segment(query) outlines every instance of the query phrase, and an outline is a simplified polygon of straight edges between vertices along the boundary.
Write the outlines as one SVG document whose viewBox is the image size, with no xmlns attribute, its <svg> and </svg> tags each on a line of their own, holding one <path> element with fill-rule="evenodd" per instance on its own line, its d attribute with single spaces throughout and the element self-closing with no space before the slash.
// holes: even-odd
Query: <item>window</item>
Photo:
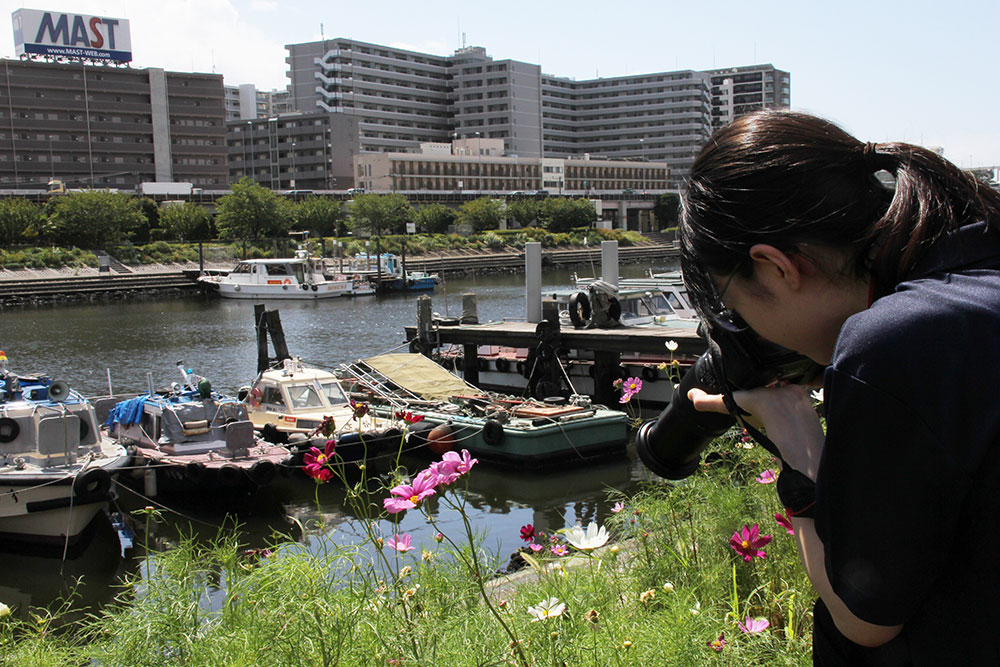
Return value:
<svg viewBox="0 0 1000 667">
<path fill-rule="evenodd" d="M 291 403 L 293 409 L 301 409 L 313 407 L 323 407 L 323 403 L 317 390 L 314 384 L 301 384 L 289 385 L 287 388 Z"/>
<path fill-rule="evenodd" d="M 272 385 L 264 385 L 261 400 L 262 403 L 278 407 L 284 407 L 285 403 L 279 387 Z"/>
</svg>

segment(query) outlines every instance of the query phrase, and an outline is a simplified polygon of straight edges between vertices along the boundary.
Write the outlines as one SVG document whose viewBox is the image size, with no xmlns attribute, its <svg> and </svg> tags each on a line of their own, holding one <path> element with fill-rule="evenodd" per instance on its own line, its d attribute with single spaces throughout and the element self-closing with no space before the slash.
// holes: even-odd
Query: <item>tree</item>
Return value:
<svg viewBox="0 0 1000 667">
<path fill-rule="evenodd" d="M 133 239 L 135 242 L 142 243 L 149 241 L 151 236 L 155 235 L 154 230 L 159 229 L 159 208 L 157 202 L 149 197 L 141 197 L 137 200 L 140 210 L 146 219 L 146 223 L 136 230 Z"/>
<path fill-rule="evenodd" d="M 216 223 L 219 234 L 224 238 L 244 240 L 260 239 L 284 235 L 290 228 L 293 221 L 291 206 L 286 199 L 244 177 L 231 187 L 231 193 L 220 198 L 217 203 L 218 213 Z"/>
<path fill-rule="evenodd" d="M 133 231 L 147 222 L 140 209 L 137 200 L 125 193 L 114 193 L 103 190 L 89 190 L 59 196 L 53 205 L 46 227 L 46 232 L 54 243 L 77 246 L 90 249 L 102 248 L 107 244 L 118 243 L 128 239 Z"/>
<path fill-rule="evenodd" d="M 346 230 L 343 221 L 343 213 L 341 203 L 333 198 L 320 196 L 309 196 L 295 204 L 295 228 L 308 230 L 316 236 L 343 236 Z"/>
<path fill-rule="evenodd" d="M 507 213 L 508 219 L 516 222 L 519 227 L 528 227 L 533 225 L 539 217 L 539 203 L 533 199 L 519 198 L 507 202 Z"/>
<path fill-rule="evenodd" d="M 435 203 L 420 208 L 416 211 L 415 220 L 419 229 L 427 233 L 446 233 L 450 225 L 454 223 L 458 216 L 457 211 L 439 203 Z"/>
<path fill-rule="evenodd" d="M 654 204 L 653 213 L 661 229 L 676 226 L 680 207 L 680 198 L 678 194 L 674 193 L 662 193 L 657 199 Z"/>
<path fill-rule="evenodd" d="M 10 245 L 24 242 L 27 237 L 38 233 L 43 223 L 43 216 L 41 207 L 27 200 L 18 198 L 0 200 L 0 245 Z"/>
<path fill-rule="evenodd" d="M 480 198 L 467 202 L 460 207 L 458 217 L 459 223 L 470 224 L 474 232 L 480 232 L 499 228 L 504 218 L 504 207 L 502 203 L 488 197 L 480 197 Z"/>
<path fill-rule="evenodd" d="M 540 205 L 540 216 L 546 229 L 552 232 L 565 232 L 577 227 L 589 227 L 598 217 L 593 203 L 584 198 L 574 199 L 549 197 Z"/>
<path fill-rule="evenodd" d="M 204 207 L 196 203 L 188 201 L 178 204 L 172 204 L 166 207 L 159 215 L 160 224 L 170 235 L 182 241 L 186 241 L 199 237 L 204 238 L 209 236 L 210 215 Z"/>
<path fill-rule="evenodd" d="M 366 230 L 372 235 L 379 236 L 385 234 L 401 234 L 406 232 L 406 223 L 412 221 L 414 216 L 414 211 L 405 196 L 397 194 L 363 194 L 355 197 L 353 203 L 350 207 L 350 217 L 352 229 Z"/>
</svg>

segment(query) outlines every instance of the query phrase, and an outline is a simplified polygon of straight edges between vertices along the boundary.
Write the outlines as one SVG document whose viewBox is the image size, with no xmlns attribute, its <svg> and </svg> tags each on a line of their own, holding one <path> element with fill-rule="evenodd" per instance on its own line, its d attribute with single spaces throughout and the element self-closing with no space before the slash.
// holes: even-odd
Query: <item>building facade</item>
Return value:
<svg viewBox="0 0 1000 667">
<path fill-rule="evenodd" d="M 257 118 L 267 118 L 281 114 L 293 112 L 289 94 L 287 90 L 260 91 L 252 84 L 241 84 L 237 86 L 231 85 L 224 85 L 226 117 L 227 122 L 237 120 L 249 120 Z"/>
<path fill-rule="evenodd" d="M 493 60 L 482 47 L 463 47 L 450 56 L 438 56 L 342 38 L 287 46 L 290 105 L 301 112 L 315 109 L 358 117 L 360 153 L 414 151 L 422 143 L 477 137 L 503 140 L 506 155 L 521 157 L 628 159 L 668 163 L 671 189 L 679 188 L 696 154 L 710 134 L 717 119 L 732 118 L 759 106 L 788 106 L 790 99 L 789 75 L 769 65 L 706 72 L 687 70 L 581 81 L 541 73 L 541 66 L 512 60 Z M 722 82 L 733 81 L 730 91 Z"/>
<path fill-rule="evenodd" d="M 773 65 L 767 64 L 706 71 L 711 87 L 711 108 L 713 129 L 717 129 L 743 115 L 762 109 L 790 107 L 791 93 L 789 72 L 776 69 Z"/>
<path fill-rule="evenodd" d="M 136 69 L 108 66 L 2 59 L 0 68 L 0 188 L 46 188 L 49 179 L 59 179 L 72 189 L 89 187 L 131 189 L 146 181 L 178 181 L 204 188 L 223 188 L 228 181 L 222 75 L 167 72 L 159 68 Z"/>
</svg>

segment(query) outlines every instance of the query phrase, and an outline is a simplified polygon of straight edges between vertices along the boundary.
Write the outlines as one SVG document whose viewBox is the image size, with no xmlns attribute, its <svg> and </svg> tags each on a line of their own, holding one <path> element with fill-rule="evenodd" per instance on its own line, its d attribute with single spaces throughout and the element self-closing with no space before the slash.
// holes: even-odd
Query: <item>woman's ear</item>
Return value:
<svg viewBox="0 0 1000 667">
<path fill-rule="evenodd" d="M 773 288 L 781 284 L 790 289 L 795 290 L 799 289 L 804 274 L 810 273 L 811 264 L 807 267 L 803 257 L 798 254 L 788 254 L 768 244 L 756 244 L 750 248 L 749 255 L 754 264 L 754 270 L 758 280 L 762 281 L 768 288 Z"/>
</svg>

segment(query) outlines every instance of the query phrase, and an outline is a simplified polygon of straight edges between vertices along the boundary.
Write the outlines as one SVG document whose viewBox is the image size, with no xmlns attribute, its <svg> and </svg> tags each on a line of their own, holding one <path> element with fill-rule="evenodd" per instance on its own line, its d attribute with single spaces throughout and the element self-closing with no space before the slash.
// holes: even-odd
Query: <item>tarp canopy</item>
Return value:
<svg viewBox="0 0 1000 667">
<path fill-rule="evenodd" d="M 365 363 L 400 387 L 404 388 L 424 400 L 446 400 L 452 396 L 483 393 L 479 389 L 452 374 L 430 359 L 420 354 L 406 353 L 380 355 L 364 359 Z"/>
</svg>

